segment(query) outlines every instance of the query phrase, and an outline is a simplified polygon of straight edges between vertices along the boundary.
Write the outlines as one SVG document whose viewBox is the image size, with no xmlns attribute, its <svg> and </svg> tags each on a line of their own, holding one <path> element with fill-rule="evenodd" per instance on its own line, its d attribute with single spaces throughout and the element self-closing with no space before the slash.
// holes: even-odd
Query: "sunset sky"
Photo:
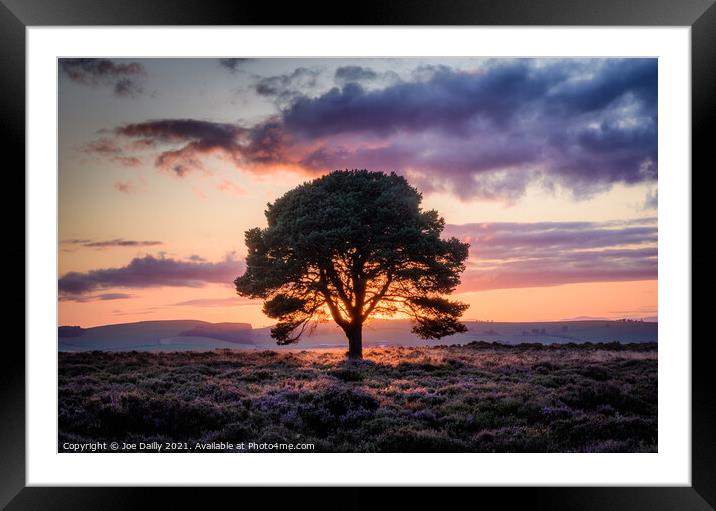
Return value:
<svg viewBox="0 0 716 511">
<path fill-rule="evenodd" d="M 59 63 L 59 324 L 84 326 L 161 319 L 196 319 L 217 322 L 248 322 L 257 327 L 274 323 L 261 313 L 261 303 L 237 297 L 231 282 L 244 271 L 244 230 L 265 224 L 265 205 L 302 182 L 334 169 L 357 168 L 399 172 L 424 194 L 423 208 L 437 209 L 447 222 L 446 234 L 471 242 L 470 258 L 456 297 L 471 305 L 464 318 L 501 321 L 540 321 L 585 318 L 657 318 L 657 59 L 224 59 L 61 59 Z"/>
</svg>

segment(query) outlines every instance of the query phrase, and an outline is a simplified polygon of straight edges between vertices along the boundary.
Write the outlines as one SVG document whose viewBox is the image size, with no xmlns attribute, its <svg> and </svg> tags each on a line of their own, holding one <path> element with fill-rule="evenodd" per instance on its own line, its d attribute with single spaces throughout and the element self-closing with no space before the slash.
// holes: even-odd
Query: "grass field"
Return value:
<svg viewBox="0 0 716 511">
<path fill-rule="evenodd" d="M 657 450 L 657 344 L 505 345 L 475 343 L 464 346 L 441 346 L 429 348 L 370 348 L 361 363 L 346 363 L 343 350 L 277 352 L 273 351 L 219 351 L 170 353 L 124 352 L 59 353 L 59 451 L 65 442 L 187 442 L 190 451 L 197 442 L 313 443 L 318 452 L 653 452 Z"/>
</svg>

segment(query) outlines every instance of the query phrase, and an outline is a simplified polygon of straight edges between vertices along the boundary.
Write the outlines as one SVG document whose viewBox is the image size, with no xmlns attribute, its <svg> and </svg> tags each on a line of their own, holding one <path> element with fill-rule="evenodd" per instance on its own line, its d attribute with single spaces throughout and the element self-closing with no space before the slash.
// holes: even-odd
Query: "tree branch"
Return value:
<svg viewBox="0 0 716 511">
<path fill-rule="evenodd" d="M 361 317 L 364 322 L 367 319 L 373 311 L 377 305 L 385 296 L 392 282 L 392 275 L 389 273 L 386 278 L 386 282 L 379 292 L 375 295 L 368 301 L 369 305 L 365 312 L 362 312 Z"/>
</svg>

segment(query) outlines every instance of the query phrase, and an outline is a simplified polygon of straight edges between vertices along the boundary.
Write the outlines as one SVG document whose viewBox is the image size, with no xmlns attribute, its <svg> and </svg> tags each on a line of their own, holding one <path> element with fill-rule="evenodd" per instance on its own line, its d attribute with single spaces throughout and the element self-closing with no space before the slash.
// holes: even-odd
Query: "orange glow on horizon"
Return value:
<svg viewBox="0 0 716 511">
<path fill-rule="evenodd" d="M 471 306 L 463 316 L 463 320 L 484 320 L 516 322 L 556 321 L 584 317 L 593 317 L 614 319 L 627 318 L 648 318 L 657 316 L 658 284 L 656 280 L 642 281 L 586 283 L 534 288 L 503 289 L 455 294 L 450 297 L 467 303 Z M 272 325 L 275 321 L 261 313 L 261 302 L 240 299 L 229 286 L 214 285 L 201 288 L 162 288 L 135 290 L 130 299 L 86 302 L 61 301 L 58 308 L 60 325 L 76 325 L 87 327 L 109 324 L 156 320 L 190 319 L 211 322 L 246 322 L 257 328 Z"/>
</svg>

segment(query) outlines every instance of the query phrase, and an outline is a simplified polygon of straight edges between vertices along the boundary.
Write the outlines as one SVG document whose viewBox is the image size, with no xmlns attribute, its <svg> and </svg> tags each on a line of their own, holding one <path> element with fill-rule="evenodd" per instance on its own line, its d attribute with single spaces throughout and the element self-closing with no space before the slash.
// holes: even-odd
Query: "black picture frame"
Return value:
<svg viewBox="0 0 716 511">
<path fill-rule="evenodd" d="M 703 173 L 714 166 L 711 136 L 716 119 L 716 0 L 541 0 L 473 0 L 369 1 L 333 8 L 296 2 L 277 7 L 267 3 L 196 0 L 0 0 L 0 92 L 0 131 L 6 166 L 5 185 L 15 196 L 26 186 L 20 169 L 25 167 L 25 28 L 29 26 L 98 25 L 446 25 L 691 26 L 692 97 L 692 178 L 696 169 Z M 470 496 L 450 494 L 452 503 L 463 497 L 485 506 L 498 501 L 501 508 L 639 510 L 704 510 L 716 508 L 716 383 L 710 338 L 704 335 L 692 341 L 692 487 L 583 487 L 473 488 Z M 0 363 L 0 506 L 10 510 L 39 509 L 132 509 L 152 505 L 155 498 L 161 498 L 162 508 L 206 507 L 206 491 L 185 489 L 25 487 L 25 350 L 17 335 L 6 337 Z M 8 199 L 2 202 L 8 226 L 18 229 L 17 238 L 7 233 L 6 254 L 14 263 L 25 258 L 24 228 L 15 220 L 19 206 Z M 318 501 L 311 499 L 312 507 L 342 503 L 341 507 L 358 509 L 375 504 L 374 488 L 351 488 L 340 498 L 325 495 Z M 244 504 L 270 497 L 275 503 L 276 493 L 265 489 L 212 489 L 212 502 L 218 496 L 241 499 Z M 402 495 L 402 507 L 429 502 L 421 488 Z M 706 303 L 692 303 L 692 311 L 706 315 Z M 303 492 L 293 489 L 290 498 L 294 503 L 305 499 Z M 20 271 L 7 269 L 7 277 L 19 278 Z M 692 217 L 700 218 L 693 206 L 692 194 Z M 19 324 L 17 316 L 6 318 Z M 708 277 L 699 287 L 710 284 Z"/>
</svg>

